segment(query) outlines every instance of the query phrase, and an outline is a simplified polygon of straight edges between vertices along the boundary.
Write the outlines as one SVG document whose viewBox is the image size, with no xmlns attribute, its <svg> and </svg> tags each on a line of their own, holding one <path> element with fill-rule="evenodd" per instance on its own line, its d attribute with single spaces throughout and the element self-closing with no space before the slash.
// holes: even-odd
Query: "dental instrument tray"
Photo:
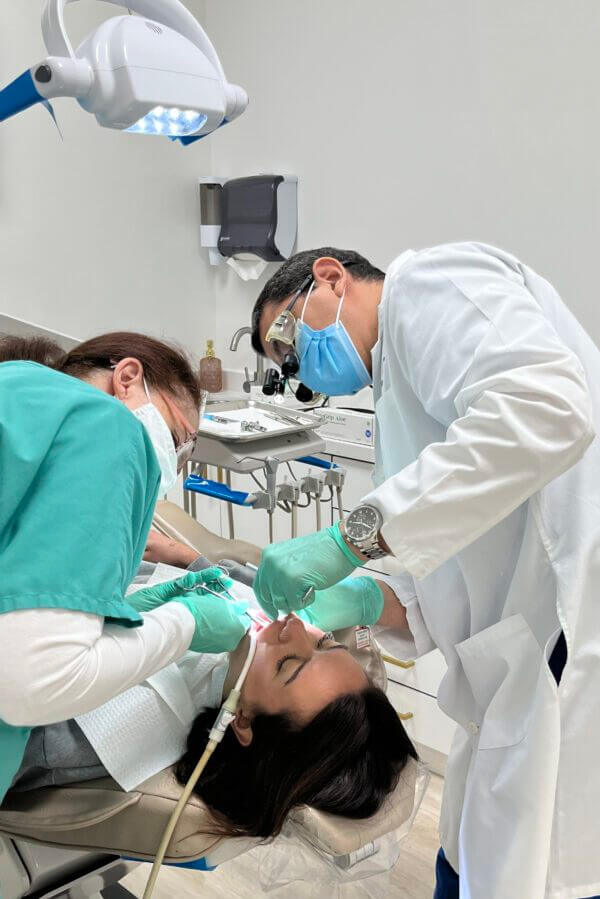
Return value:
<svg viewBox="0 0 600 899">
<path fill-rule="evenodd" d="M 281 409 L 275 404 L 258 402 L 251 399 L 209 401 L 199 426 L 198 433 L 205 438 L 211 438 L 221 442 L 243 443 L 278 436 L 290 435 L 309 430 L 313 431 L 323 426 L 324 422 L 311 414 L 287 408 Z"/>
</svg>

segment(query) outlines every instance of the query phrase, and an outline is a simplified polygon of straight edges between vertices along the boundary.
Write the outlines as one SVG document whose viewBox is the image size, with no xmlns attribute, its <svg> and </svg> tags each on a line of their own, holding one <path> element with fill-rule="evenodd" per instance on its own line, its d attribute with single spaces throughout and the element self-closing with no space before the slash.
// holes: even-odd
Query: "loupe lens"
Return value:
<svg viewBox="0 0 600 899">
<path fill-rule="evenodd" d="M 278 388 L 280 377 L 277 370 L 271 368 L 266 372 L 262 390 L 263 394 L 270 396 L 274 395 Z"/>
<path fill-rule="evenodd" d="M 291 350 L 284 356 L 281 368 L 282 373 L 284 377 L 289 378 L 295 376 L 299 369 L 299 360 L 297 354 Z"/>
<path fill-rule="evenodd" d="M 314 397 L 313 391 L 304 384 L 300 383 L 295 393 L 296 399 L 302 403 L 306 403 L 312 401 Z"/>
</svg>

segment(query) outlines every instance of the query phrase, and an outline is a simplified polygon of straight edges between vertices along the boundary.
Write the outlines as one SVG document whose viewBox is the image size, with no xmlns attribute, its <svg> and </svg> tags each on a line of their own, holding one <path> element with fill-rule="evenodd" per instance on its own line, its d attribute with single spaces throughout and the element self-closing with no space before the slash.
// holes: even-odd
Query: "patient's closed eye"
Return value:
<svg viewBox="0 0 600 899">
<path fill-rule="evenodd" d="M 277 673 L 280 673 L 285 663 L 294 660 L 302 661 L 302 657 L 295 655 L 286 655 L 277 661 L 276 665 L 276 669 Z"/>
</svg>

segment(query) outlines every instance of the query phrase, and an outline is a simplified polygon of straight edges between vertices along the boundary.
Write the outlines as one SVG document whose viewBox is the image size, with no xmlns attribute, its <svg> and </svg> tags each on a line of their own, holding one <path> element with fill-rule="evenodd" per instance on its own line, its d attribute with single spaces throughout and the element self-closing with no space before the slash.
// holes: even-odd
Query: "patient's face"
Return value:
<svg viewBox="0 0 600 899">
<path fill-rule="evenodd" d="M 346 693 L 357 692 L 368 686 L 368 680 L 362 668 L 343 646 L 322 631 L 289 614 L 286 618 L 272 622 L 258 634 L 256 654 L 242 690 L 242 705 L 255 715 L 259 711 L 271 714 L 288 713 L 297 723 L 307 723 L 330 702 Z"/>
</svg>

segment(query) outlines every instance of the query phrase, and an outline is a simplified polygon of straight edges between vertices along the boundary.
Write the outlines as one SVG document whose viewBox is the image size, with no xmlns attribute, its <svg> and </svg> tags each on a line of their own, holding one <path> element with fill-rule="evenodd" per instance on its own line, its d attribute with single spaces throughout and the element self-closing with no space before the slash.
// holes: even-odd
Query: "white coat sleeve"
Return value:
<svg viewBox="0 0 600 899">
<path fill-rule="evenodd" d="M 384 515 L 383 537 L 404 568 L 420 580 L 499 522 L 532 495 L 579 460 L 594 436 L 589 395 L 581 363 L 561 340 L 525 285 L 522 275 L 495 257 L 481 252 L 439 250 L 421 254 L 396 276 L 388 300 L 386 341 L 426 413 L 447 427 L 446 440 L 428 445 L 412 463 L 371 492 L 363 501 L 376 505 Z M 382 386 L 393 391 L 394 383 Z"/>
<path fill-rule="evenodd" d="M 0 657 L 2 661 L 2 676 L 0 680 L 0 719 L 13 726 L 32 726 L 50 724 L 78 716 L 99 706 L 180 658 L 188 648 L 194 633 L 195 621 L 188 609 L 181 603 L 168 603 L 144 616 L 144 626 L 129 629 L 116 625 L 104 625 L 104 619 L 96 615 L 63 609 L 37 608 L 5 613 L 0 616 Z"/>
<path fill-rule="evenodd" d="M 395 595 L 398 601 L 405 608 L 408 629 L 401 631 L 376 624 L 373 628 L 374 635 L 383 649 L 397 658 L 406 660 L 421 656 L 434 649 L 435 645 L 426 626 L 418 600 L 414 578 L 409 573 L 403 573 L 399 575 L 388 575 L 377 573 L 373 575 L 376 581 L 380 581 L 388 585 Z"/>
</svg>

